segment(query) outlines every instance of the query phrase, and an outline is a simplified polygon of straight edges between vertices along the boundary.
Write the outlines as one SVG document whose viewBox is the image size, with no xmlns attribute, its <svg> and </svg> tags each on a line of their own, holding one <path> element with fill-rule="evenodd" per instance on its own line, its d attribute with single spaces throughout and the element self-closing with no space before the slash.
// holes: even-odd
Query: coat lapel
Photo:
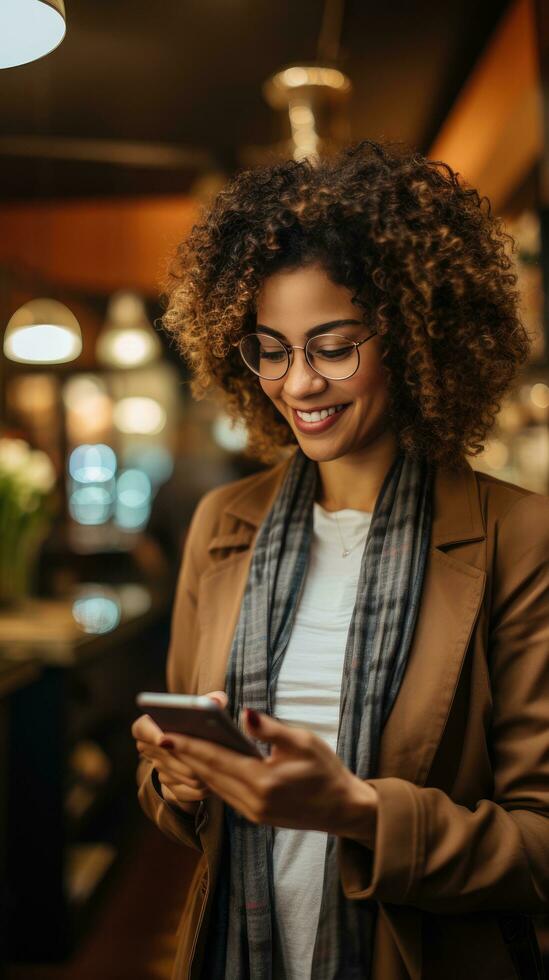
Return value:
<svg viewBox="0 0 549 980">
<path fill-rule="evenodd" d="M 405 778 L 419 785 L 424 783 L 444 729 L 460 674 L 465 652 L 481 607 L 486 579 L 482 564 L 485 534 L 474 471 L 468 463 L 462 471 L 454 472 L 438 469 L 435 475 L 432 532 L 418 617 L 402 683 L 382 735 L 377 775 Z M 200 620 L 199 681 L 200 693 L 223 688 L 228 658 L 249 570 L 256 531 L 272 503 L 284 477 L 289 460 L 266 473 L 263 483 L 249 486 L 225 506 L 224 515 L 237 520 L 237 530 L 219 535 L 209 542 L 211 555 L 229 548 L 229 556 L 213 563 L 201 577 L 199 612 Z M 471 548 L 467 548 L 467 562 L 460 555 L 460 546 L 476 542 L 477 564 L 470 564 Z"/>
<path fill-rule="evenodd" d="M 435 477 L 432 535 L 418 617 L 402 683 L 382 735 L 379 764 L 379 776 L 395 775 L 421 785 L 425 783 L 434 755 L 443 733 L 459 678 L 466 650 L 480 610 L 485 589 L 486 573 L 482 568 L 485 534 L 474 472 L 468 464 L 467 468 L 457 474 L 439 469 Z M 460 557 L 467 543 L 467 562 Z M 469 563 L 472 551 L 479 565 Z M 452 554 L 446 551 L 452 545 Z"/>
<path fill-rule="evenodd" d="M 214 562 L 200 577 L 198 609 L 199 623 L 198 674 L 199 693 L 224 689 L 227 664 L 246 585 L 253 552 L 253 544 L 259 526 L 273 503 L 291 460 L 288 459 L 265 473 L 265 479 L 253 482 L 251 488 L 248 484 L 225 507 L 220 517 L 220 529 L 224 528 L 228 522 L 237 523 L 236 531 L 221 532 L 208 543 L 208 550 Z M 229 557 L 220 557 L 228 551 Z"/>
</svg>

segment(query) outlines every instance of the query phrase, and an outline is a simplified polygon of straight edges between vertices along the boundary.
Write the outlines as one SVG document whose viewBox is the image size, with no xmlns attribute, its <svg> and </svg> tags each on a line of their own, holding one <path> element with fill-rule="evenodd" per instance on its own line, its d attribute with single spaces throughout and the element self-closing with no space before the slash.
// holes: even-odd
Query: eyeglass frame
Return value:
<svg viewBox="0 0 549 980">
<path fill-rule="evenodd" d="M 334 333 L 330 331 L 325 334 L 318 334 L 309 338 L 304 346 L 287 344 L 278 337 L 259 331 L 254 331 L 240 338 L 238 345 L 239 350 L 242 360 L 245 365 L 255 376 L 267 381 L 280 381 L 285 377 L 293 363 L 293 350 L 298 349 L 304 351 L 306 362 L 313 371 L 326 380 L 333 381 L 338 381 L 347 380 L 354 376 L 360 366 L 360 356 L 359 347 L 374 336 L 378 335 L 378 331 L 375 331 L 367 337 L 359 341 L 354 341 L 340 334 Z M 351 374 L 341 378 L 331 378 L 327 377 L 315 368 L 310 362 L 307 356 L 307 348 L 310 342 L 317 339 L 320 336 L 336 336 L 348 342 L 349 346 L 354 346 L 357 351 L 357 365 L 355 369 Z M 283 374 L 276 378 L 265 378 L 257 372 L 252 369 L 243 356 L 241 346 L 244 340 L 251 336 L 258 336 L 259 334 L 270 337 L 270 339 L 276 340 L 286 351 L 287 355 L 287 366 Z"/>
</svg>

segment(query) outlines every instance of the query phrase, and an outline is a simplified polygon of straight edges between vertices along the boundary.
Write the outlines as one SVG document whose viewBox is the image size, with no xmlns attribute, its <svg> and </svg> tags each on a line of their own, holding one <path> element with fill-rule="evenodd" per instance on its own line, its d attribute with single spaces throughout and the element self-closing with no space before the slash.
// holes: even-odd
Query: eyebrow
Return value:
<svg viewBox="0 0 549 980">
<path fill-rule="evenodd" d="M 305 332 L 305 336 L 309 338 L 318 334 L 329 330 L 335 327 L 347 325 L 362 325 L 362 321 L 354 319 L 339 319 L 315 326 Z M 256 324 L 256 329 L 272 335 L 283 340 L 287 339 L 282 333 L 262 324 Z"/>
</svg>

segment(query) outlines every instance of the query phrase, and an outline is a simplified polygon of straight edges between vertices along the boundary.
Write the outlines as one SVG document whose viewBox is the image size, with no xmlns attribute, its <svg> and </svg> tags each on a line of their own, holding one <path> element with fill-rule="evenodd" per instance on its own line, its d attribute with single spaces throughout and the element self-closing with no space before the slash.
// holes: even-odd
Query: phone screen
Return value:
<svg viewBox="0 0 549 980">
<path fill-rule="evenodd" d="M 210 700 L 207 706 L 188 705 L 176 707 L 172 704 L 158 704 L 152 703 L 154 695 L 148 698 L 141 694 L 137 700 L 139 707 L 144 708 L 157 725 L 167 734 L 172 732 L 209 740 L 241 753 L 262 758 L 262 754 L 254 742 L 238 728 L 227 711 Z"/>
</svg>

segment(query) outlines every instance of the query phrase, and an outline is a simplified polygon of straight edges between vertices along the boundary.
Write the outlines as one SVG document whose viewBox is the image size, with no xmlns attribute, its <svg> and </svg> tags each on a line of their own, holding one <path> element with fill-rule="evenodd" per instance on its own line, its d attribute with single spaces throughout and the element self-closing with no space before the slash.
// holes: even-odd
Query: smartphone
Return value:
<svg viewBox="0 0 549 980">
<path fill-rule="evenodd" d="M 153 692 L 140 692 L 136 698 L 136 702 L 156 723 L 166 733 L 173 732 L 206 739 L 247 755 L 263 758 L 262 754 L 254 742 L 240 730 L 226 710 L 206 695 L 198 696 Z"/>
</svg>

